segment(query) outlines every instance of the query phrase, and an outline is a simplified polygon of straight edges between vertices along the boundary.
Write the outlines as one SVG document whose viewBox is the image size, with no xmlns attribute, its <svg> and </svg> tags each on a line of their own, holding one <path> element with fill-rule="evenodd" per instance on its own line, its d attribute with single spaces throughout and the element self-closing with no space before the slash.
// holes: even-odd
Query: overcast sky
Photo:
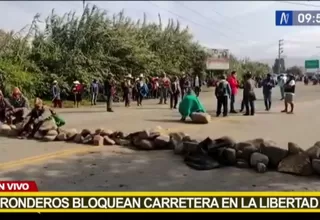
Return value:
<svg viewBox="0 0 320 220">
<path fill-rule="evenodd" d="M 207 1 L 203 2 L 197 1 L 178 2 L 172 1 L 158 1 L 154 2 L 146 1 L 128 1 L 124 2 L 118 1 L 87 1 L 87 3 L 94 4 L 112 13 L 116 13 L 123 9 L 127 15 L 134 19 L 142 18 L 145 12 L 149 21 L 157 21 L 157 14 L 160 12 L 163 22 L 170 18 L 178 19 L 183 26 L 188 26 L 196 39 L 203 45 L 212 48 L 226 48 L 238 56 L 244 57 L 246 56 L 255 59 L 274 58 L 277 54 L 277 45 L 279 39 L 284 39 L 284 46 L 285 56 L 290 57 L 310 57 L 316 54 L 320 55 L 320 49 L 315 48 L 320 45 L 320 26 L 316 27 L 303 27 L 299 26 L 293 27 L 275 27 L 275 10 L 320 10 L 320 2 L 316 1 L 290 2 L 286 1 L 248 2 L 241 2 L 237 1 L 231 2 Z M 32 21 L 33 17 L 36 13 L 40 13 L 43 20 L 50 12 L 54 8 L 58 14 L 63 14 L 72 10 L 82 13 L 82 1 L 37 1 L 33 2 L 27 1 L 0 1 L 0 29 L 9 30 L 19 30 L 24 26 Z"/>
</svg>

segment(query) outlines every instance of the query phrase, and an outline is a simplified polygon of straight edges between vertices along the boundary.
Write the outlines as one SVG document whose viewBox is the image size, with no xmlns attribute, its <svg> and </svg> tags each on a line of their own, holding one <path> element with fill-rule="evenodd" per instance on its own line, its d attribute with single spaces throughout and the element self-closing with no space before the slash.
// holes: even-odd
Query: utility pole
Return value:
<svg viewBox="0 0 320 220">
<path fill-rule="evenodd" d="M 284 51 L 283 47 L 284 41 L 283 39 L 280 39 L 278 45 L 278 74 L 280 74 L 281 66 L 280 59 L 281 61 L 281 55 Z"/>
</svg>

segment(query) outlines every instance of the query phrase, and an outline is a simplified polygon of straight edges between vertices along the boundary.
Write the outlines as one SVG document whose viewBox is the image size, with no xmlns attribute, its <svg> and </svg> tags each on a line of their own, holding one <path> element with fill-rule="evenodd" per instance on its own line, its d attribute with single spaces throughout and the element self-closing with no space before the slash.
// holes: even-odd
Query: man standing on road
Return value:
<svg viewBox="0 0 320 220">
<path fill-rule="evenodd" d="M 234 108 L 235 98 L 237 94 L 238 90 L 239 84 L 238 85 L 237 75 L 236 71 L 232 71 L 230 76 L 228 78 L 228 82 L 231 88 L 230 109 L 230 113 L 237 113 Z"/>
<path fill-rule="evenodd" d="M 285 109 L 282 111 L 281 112 L 292 114 L 294 109 L 294 104 L 293 100 L 295 93 L 295 79 L 293 75 L 291 73 L 288 77 L 288 79 L 284 86 L 285 99 L 284 104 L 285 102 Z M 291 108 L 289 112 L 288 110 L 288 104 L 289 104 Z"/>
<path fill-rule="evenodd" d="M 141 73 L 138 81 L 136 85 L 137 95 L 137 106 L 142 106 L 142 102 L 144 97 L 147 97 L 149 90 L 148 92 L 148 87 L 146 83 L 145 82 L 143 73 L 142 75 Z"/>
<path fill-rule="evenodd" d="M 115 82 L 112 73 L 109 73 L 107 79 L 104 84 L 105 95 L 107 107 L 107 112 L 113 112 L 112 106 L 113 98 L 115 90 Z"/>
<path fill-rule="evenodd" d="M 131 81 L 133 78 L 131 74 L 128 74 L 125 78 L 123 88 L 124 97 L 125 107 L 130 107 L 130 96 L 132 92 L 132 86 L 133 88 Z"/>
<path fill-rule="evenodd" d="M 181 92 L 181 89 L 179 84 L 179 80 L 177 76 L 174 76 L 171 84 L 170 91 L 170 109 L 176 109 L 177 107 L 179 96 Z"/>
<path fill-rule="evenodd" d="M 223 117 L 226 117 L 228 114 L 228 100 L 231 95 L 231 89 L 229 84 L 226 80 L 226 76 L 222 75 L 220 80 L 217 84 L 215 91 L 215 95 L 217 99 L 217 109 L 216 116 L 218 117 L 220 116 L 222 107 L 223 107 Z"/>
<path fill-rule="evenodd" d="M 272 90 L 275 85 L 275 83 L 271 76 L 270 72 L 265 79 L 264 79 L 262 83 L 263 91 L 264 101 L 265 107 L 266 109 L 264 110 L 268 111 L 270 110 L 272 102 Z"/>
<path fill-rule="evenodd" d="M 169 79 L 166 75 L 166 73 L 163 73 L 161 78 L 160 81 L 160 100 L 159 104 L 167 104 L 168 93 L 170 86 L 171 83 Z"/>
<path fill-rule="evenodd" d="M 256 99 L 256 96 L 254 90 L 255 86 L 255 82 L 252 80 L 252 76 L 250 72 L 249 71 L 246 75 L 244 84 L 243 93 L 243 99 L 245 107 L 246 113 L 243 115 L 247 116 L 252 115 L 252 117 L 255 113 L 255 105 L 254 103 Z"/>
<path fill-rule="evenodd" d="M 98 84 L 96 79 L 94 79 L 92 83 L 90 88 L 91 98 L 91 105 L 96 105 L 97 100 L 99 91 L 99 84 Z"/>
<path fill-rule="evenodd" d="M 179 81 L 180 86 L 181 90 L 181 98 L 183 98 L 186 91 L 185 85 L 186 83 L 186 77 L 185 73 L 182 73 L 182 75 Z"/>
<path fill-rule="evenodd" d="M 279 86 L 281 95 L 281 99 L 279 100 L 284 100 L 285 96 L 284 91 L 284 87 L 287 81 L 287 77 L 283 74 L 281 74 L 279 78 L 279 84 L 278 82 Z"/>
<path fill-rule="evenodd" d="M 193 84 L 194 90 L 197 97 L 198 97 L 201 91 L 201 86 L 202 84 L 199 74 L 197 74 L 194 79 Z"/>
<path fill-rule="evenodd" d="M 54 79 L 52 89 L 53 98 L 52 103 L 53 101 L 53 107 L 55 108 L 57 107 L 62 108 L 61 93 L 60 95 L 61 91 L 61 90 L 56 79 L 55 81 Z"/>
</svg>

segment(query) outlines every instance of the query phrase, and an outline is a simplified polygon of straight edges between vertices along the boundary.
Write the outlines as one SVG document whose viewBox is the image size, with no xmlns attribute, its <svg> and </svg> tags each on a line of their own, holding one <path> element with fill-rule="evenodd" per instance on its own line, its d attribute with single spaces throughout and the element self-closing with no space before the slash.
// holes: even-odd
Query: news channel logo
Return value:
<svg viewBox="0 0 320 220">
<path fill-rule="evenodd" d="M 293 24 L 293 11 L 276 11 L 275 17 L 276 19 L 276 26 L 292 26 Z"/>
</svg>

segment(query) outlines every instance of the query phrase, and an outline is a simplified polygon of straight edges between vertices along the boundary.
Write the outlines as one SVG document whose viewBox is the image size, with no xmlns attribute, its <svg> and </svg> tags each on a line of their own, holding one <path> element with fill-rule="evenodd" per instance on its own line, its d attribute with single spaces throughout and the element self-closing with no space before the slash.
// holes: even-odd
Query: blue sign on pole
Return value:
<svg viewBox="0 0 320 220">
<path fill-rule="evenodd" d="M 293 24 L 293 11 L 276 11 L 275 14 L 275 20 L 276 26 L 292 26 Z"/>
</svg>

